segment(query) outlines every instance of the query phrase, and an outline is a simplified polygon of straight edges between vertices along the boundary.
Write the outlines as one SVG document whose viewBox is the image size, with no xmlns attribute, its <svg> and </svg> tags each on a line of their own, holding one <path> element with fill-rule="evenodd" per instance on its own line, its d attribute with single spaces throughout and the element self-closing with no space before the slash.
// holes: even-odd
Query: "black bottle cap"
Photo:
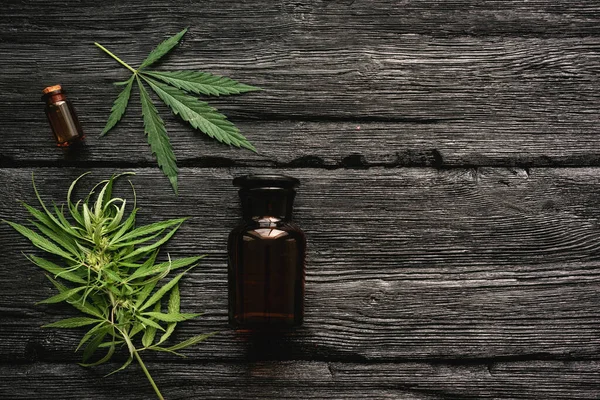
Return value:
<svg viewBox="0 0 600 400">
<path fill-rule="evenodd" d="M 286 220 L 291 218 L 295 193 L 294 188 L 300 185 L 299 179 L 283 175 L 273 174 L 256 174 L 238 177 L 233 180 L 234 185 L 240 187 L 239 193 L 243 210 L 244 218 L 249 218 L 265 216 L 269 216 L 278 217 Z"/>
<path fill-rule="evenodd" d="M 246 189 L 271 188 L 292 189 L 300 185 L 300 181 L 298 179 L 284 175 L 276 174 L 254 174 L 252 175 L 247 175 L 234 178 L 232 183 L 236 186 Z"/>
</svg>

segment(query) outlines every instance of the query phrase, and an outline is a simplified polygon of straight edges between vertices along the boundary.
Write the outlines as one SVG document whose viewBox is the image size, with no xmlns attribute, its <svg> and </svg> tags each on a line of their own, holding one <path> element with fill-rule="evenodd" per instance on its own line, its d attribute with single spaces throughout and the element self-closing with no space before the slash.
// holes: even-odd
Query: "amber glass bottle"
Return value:
<svg viewBox="0 0 600 400">
<path fill-rule="evenodd" d="M 66 97 L 60 85 L 46 87 L 43 91 L 42 100 L 46 102 L 45 111 L 50 124 L 58 146 L 64 147 L 70 145 L 83 139 L 84 135 L 73 106 Z"/>
<path fill-rule="evenodd" d="M 297 326 L 302 324 L 304 311 L 304 293 L 306 241 L 304 233 L 291 222 L 295 188 L 300 184 L 297 179 L 281 175 L 249 175 L 234 179 L 233 184 L 240 187 L 239 193 L 242 205 L 244 222 L 230 233 L 228 244 L 229 322 L 235 329 L 268 330 Z"/>
</svg>

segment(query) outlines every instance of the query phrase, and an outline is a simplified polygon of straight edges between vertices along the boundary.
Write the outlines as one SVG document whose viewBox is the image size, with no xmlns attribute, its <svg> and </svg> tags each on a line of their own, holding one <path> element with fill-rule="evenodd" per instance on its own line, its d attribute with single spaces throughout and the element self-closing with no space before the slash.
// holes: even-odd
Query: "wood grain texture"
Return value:
<svg viewBox="0 0 600 400">
<path fill-rule="evenodd" d="M 393 6 L 388 2 L 290 2 L 238 3 L 224 7 L 212 2 L 168 4 L 157 2 L 99 7 L 65 2 L 48 11 L 34 2 L 25 5 L 8 2 L 0 28 L 4 32 L 0 41 L 1 89 L 6 100 L 0 104 L 3 128 L 0 165 L 17 166 L 28 162 L 99 165 L 115 162 L 144 166 L 153 161 L 143 137 L 139 107 L 132 106 L 121 125 L 108 138 L 98 139 L 118 90 L 110 83 L 125 78 L 127 71 L 91 44 L 100 41 L 135 66 L 159 40 L 187 25 L 191 27 L 182 44 L 158 66 L 163 69 L 200 69 L 229 76 L 267 89 L 262 92 L 211 100 L 213 104 L 230 117 L 259 149 L 259 155 L 229 149 L 194 132 L 161 106 L 178 158 L 183 165 L 325 166 L 370 165 L 493 165 L 548 166 L 598 165 L 599 79 L 600 64 L 598 26 L 600 7 L 594 2 L 486 2 L 485 6 L 456 1 L 436 2 L 410 2 Z M 88 137 L 89 150 L 75 161 L 55 149 L 37 96 L 42 87 L 59 82 L 64 85 L 77 108 Z M 60 41 L 49 32 L 60 28 Z M 177 23 L 167 15 L 177 15 Z"/>
<path fill-rule="evenodd" d="M 514 399 L 599 399 L 600 310 L 600 168 L 600 4 L 593 0 L 441 1 L 321 0 L 165 2 L 156 0 L 119 2 L 33 1 L 5 0 L 0 21 L 0 127 L 0 218 L 22 221 L 27 217 L 15 198 L 34 202 L 29 177 L 33 170 L 45 200 L 62 199 L 70 181 L 88 169 L 96 180 L 117 170 L 135 169 L 142 223 L 185 215 L 192 217 L 163 252 L 178 257 L 207 252 L 208 258 L 181 283 L 184 310 L 206 312 L 205 316 L 182 325 L 175 336 L 178 341 L 202 332 L 222 332 L 187 352 L 185 361 L 165 354 L 147 355 L 150 368 L 169 399 L 322 399 Z M 230 331 L 226 324 L 226 234 L 238 223 L 239 208 L 231 177 L 260 171 L 289 173 L 302 179 L 295 218 L 309 235 L 306 325 L 286 335 L 253 336 Z M 81 356 L 73 352 L 82 332 L 39 329 L 70 312 L 69 308 L 33 305 L 53 293 L 42 273 L 22 257 L 32 246 L 0 223 L 0 398 L 134 399 L 154 396 L 138 368 L 101 380 L 116 364 L 85 371 L 74 364 Z M 259 154 L 227 148 L 192 130 L 160 106 L 181 170 L 180 197 L 172 195 L 167 181 L 156 168 L 143 134 L 137 94 L 122 122 L 107 138 L 98 138 L 118 90 L 110 83 L 127 78 L 126 71 L 92 45 L 96 40 L 136 66 L 157 43 L 186 26 L 191 28 L 180 46 L 156 66 L 161 70 L 190 69 L 223 74 L 266 90 L 241 96 L 208 99 L 234 122 L 259 150 Z M 68 153 L 55 148 L 39 97 L 42 87 L 61 82 L 77 109 L 87 135 L 85 148 Z"/>
<path fill-rule="evenodd" d="M 157 170 L 138 169 L 135 181 L 143 223 L 182 215 L 192 217 L 166 249 L 173 258 L 208 252 L 209 258 L 184 281 L 182 294 L 185 310 L 206 312 L 205 316 L 182 326 L 177 339 L 214 330 L 223 332 L 188 353 L 195 359 L 214 360 L 273 359 L 344 361 L 438 360 L 443 359 L 596 359 L 600 346 L 599 321 L 600 273 L 598 258 L 600 243 L 598 199 L 600 190 L 598 169 L 487 169 L 438 171 L 434 169 L 370 169 L 366 171 L 297 169 L 280 171 L 302 179 L 295 217 L 309 237 L 306 325 L 299 331 L 280 337 L 252 338 L 229 331 L 226 324 L 226 236 L 238 221 L 237 195 L 230 178 L 249 171 L 245 169 L 182 169 L 181 192 L 177 202 Z M 79 333 L 37 329 L 42 324 L 56 319 L 66 310 L 32 305 L 53 292 L 40 271 L 27 264 L 20 253 L 33 251 L 28 243 L 2 223 L 0 233 L 5 262 L 0 267 L 6 289 L 0 293 L 0 306 L 4 315 L 0 353 L 4 359 L 22 362 L 77 359 L 69 350 L 75 347 Z M 0 217 L 21 221 L 27 217 L 14 198 L 33 202 L 29 169 L 1 169 Z M 44 199 L 64 195 L 69 183 L 82 170 L 45 168 L 34 170 Z M 94 178 L 107 177 L 108 172 L 94 172 Z M 98 179 L 88 179 L 88 186 Z"/>
<path fill-rule="evenodd" d="M 533 362 L 496 363 L 492 365 L 478 364 L 462 366 L 447 364 L 432 365 L 423 363 L 373 364 L 306 362 L 276 362 L 175 364 L 153 363 L 147 365 L 167 399 L 341 399 L 402 399 L 415 400 L 520 398 L 525 399 L 597 399 L 600 394 L 600 365 L 596 362 L 559 362 L 537 361 Z M 45 398 L 98 400 L 111 398 L 128 399 L 152 398 L 153 394 L 141 371 L 135 367 L 126 372 L 127 380 L 118 374 L 105 378 L 101 376 L 115 368 L 116 364 L 88 370 L 72 365 L 39 363 L 34 365 L 0 365 L 0 396 L 17 400 L 39 398 L 39 388 L 43 385 Z"/>
</svg>

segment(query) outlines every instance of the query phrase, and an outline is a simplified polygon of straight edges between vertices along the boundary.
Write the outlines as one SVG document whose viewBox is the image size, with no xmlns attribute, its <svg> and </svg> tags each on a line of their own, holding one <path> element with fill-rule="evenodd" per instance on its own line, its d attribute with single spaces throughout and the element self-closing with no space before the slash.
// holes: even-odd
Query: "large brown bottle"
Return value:
<svg viewBox="0 0 600 400">
<path fill-rule="evenodd" d="M 235 329 L 268 330 L 297 326 L 302 324 L 304 311 L 304 293 L 306 241 L 304 233 L 291 222 L 295 188 L 300 184 L 297 179 L 281 175 L 249 175 L 234 179 L 233 184 L 240 187 L 239 193 L 242 205 L 244 222 L 230 233 L 228 244 L 229 322 Z"/>
</svg>

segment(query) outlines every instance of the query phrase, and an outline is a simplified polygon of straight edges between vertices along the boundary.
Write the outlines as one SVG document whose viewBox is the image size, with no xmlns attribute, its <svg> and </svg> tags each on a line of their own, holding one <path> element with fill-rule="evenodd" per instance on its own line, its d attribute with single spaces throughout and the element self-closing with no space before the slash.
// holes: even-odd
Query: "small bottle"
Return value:
<svg viewBox="0 0 600 400">
<path fill-rule="evenodd" d="M 233 179 L 233 184 L 240 187 L 239 193 L 242 205 L 244 222 L 230 233 L 228 244 L 229 324 L 236 329 L 261 330 L 276 330 L 302 325 L 304 309 L 305 260 L 306 240 L 304 233 L 291 222 L 295 188 L 300 184 L 297 179 L 281 175 L 249 175 Z"/>
<path fill-rule="evenodd" d="M 43 91 L 42 100 L 46 102 L 45 111 L 47 117 L 55 137 L 58 146 L 65 147 L 83 139 L 84 135 L 73 106 L 66 97 L 60 85 L 46 87 Z"/>
</svg>

